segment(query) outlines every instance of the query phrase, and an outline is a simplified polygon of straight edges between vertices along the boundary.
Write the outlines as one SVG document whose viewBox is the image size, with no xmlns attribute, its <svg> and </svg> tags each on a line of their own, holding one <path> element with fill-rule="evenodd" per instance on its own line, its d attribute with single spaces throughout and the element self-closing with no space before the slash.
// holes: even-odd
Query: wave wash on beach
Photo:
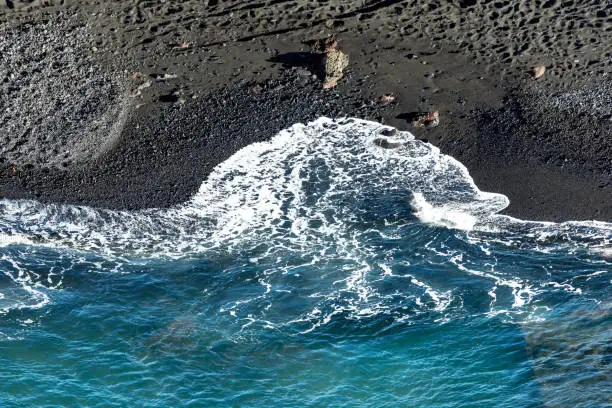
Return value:
<svg viewBox="0 0 612 408">
<path fill-rule="evenodd" d="M 297 124 L 265 142 L 249 145 L 215 168 L 191 200 L 177 207 L 129 212 L 8 200 L 0 201 L 0 347 L 7 350 L 0 359 L 6 369 L 0 378 L 10 391 L 0 391 L 0 399 L 16 405 L 26 400 L 26 393 L 17 390 L 18 384 L 30 381 L 29 401 L 61 405 L 63 401 L 87 405 L 134 406 L 143 401 L 156 401 L 152 406 L 184 406 L 189 400 L 196 406 L 298 406 L 385 405 L 453 406 L 478 400 L 489 406 L 602 406 L 609 397 L 606 376 L 608 360 L 612 225 L 598 221 L 555 224 L 520 220 L 497 214 L 509 204 L 506 196 L 479 191 L 463 164 L 407 133 L 368 120 L 321 118 L 308 124 Z M 29 350 L 51 350 L 45 357 Z"/>
</svg>

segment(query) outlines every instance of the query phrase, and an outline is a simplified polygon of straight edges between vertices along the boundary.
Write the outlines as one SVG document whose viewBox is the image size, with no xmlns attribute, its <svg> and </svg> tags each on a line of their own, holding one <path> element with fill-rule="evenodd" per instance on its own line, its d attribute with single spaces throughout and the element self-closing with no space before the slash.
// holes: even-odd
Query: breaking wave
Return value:
<svg viewBox="0 0 612 408">
<path fill-rule="evenodd" d="M 238 281 L 236 285 L 256 286 L 237 298 L 219 305 L 219 311 L 248 327 L 254 324 L 270 328 L 290 327 L 300 333 L 311 331 L 338 319 L 372 319 L 384 316 L 398 322 L 423 318 L 443 321 L 466 314 L 503 315 L 511 319 L 545 318 L 555 305 L 549 294 L 560 291 L 572 296 L 583 296 L 593 283 L 610 277 L 609 259 L 612 225 L 600 222 L 570 222 L 561 224 L 528 222 L 497 214 L 509 204 L 506 196 L 480 191 L 463 165 L 429 144 L 417 140 L 409 133 L 364 120 L 321 118 L 306 125 L 297 124 L 263 143 L 250 144 L 216 168 L 189 202 L 170 209 L 152 209 L 133 212 L 104 210 L 76 206 L 43 204 L 26 200 L 0 202 L 0 277 L 0 314 L 23 308 L 40 308 L 51 302 L 55 292 L 64 288 L 63 275 L 76 265 L 90 265 L 91 269 L 127 273 L 136 265 L 173 260 L 232 258 L 236 262 L 224 272 L 230 276 L 238 270 L 256 270 L 248 282 Z M 549 261 L 536 262 L 536 267 L 525 261 L 543 255 L 580 257 L 578 272 L 574 261 L 551 268 Z M 289 317 L 282 306 L 288 292 L 302 300 Z M 509 262 L 508 251 L 514 251 L 516 258 Z M 65 262 L 58 266 L 58 256 Z"/>
</svg>

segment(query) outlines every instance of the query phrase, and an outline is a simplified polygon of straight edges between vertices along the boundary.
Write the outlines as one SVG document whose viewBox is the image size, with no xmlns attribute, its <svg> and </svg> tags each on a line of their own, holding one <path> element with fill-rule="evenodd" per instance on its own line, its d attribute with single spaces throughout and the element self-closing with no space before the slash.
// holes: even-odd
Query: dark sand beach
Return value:
<svg viewBox="0 0 612 408">
<path fill-rule="evenodd" d="M 351 116 L 378 121 L 413 133 L 465 164 L 481 190 L 506 194 L 512 203 L 505 213 L 524 219 L 560 221 L 593 219 L 612 222 L 612 174 L 610 14 L 601 1 L 393 1 L 165 1 L 12 1 L 1 2 L 0 16 L 0 196 L 123 209 L 166 207 L 190 199 L 211 170 L 245 145 L 270 138 L 281 129 L 322 116 Z M 351 58 L 343 78 L 332 89 L 325 89 L 311 67 L 321 58 L 312 47 L 313 41 L 335 37 L 339 48 Z M 407 118 L 412 112 L 439 111 L 440 125 L 431 129 L 414 128 Z M 547 67 L 544 75 L 536 80 L 529 71 L 538 64 Z M 393 94 L 394 102 L 381 102 L 381 96 Z"/>
<path fill-rule="evenodd" d="M 0 385 L 0 407 L 436 407 L 610 407 L 612 236 L 612 93 L 611 0 L 430 0 L 0 0 Z"/>
</svg>

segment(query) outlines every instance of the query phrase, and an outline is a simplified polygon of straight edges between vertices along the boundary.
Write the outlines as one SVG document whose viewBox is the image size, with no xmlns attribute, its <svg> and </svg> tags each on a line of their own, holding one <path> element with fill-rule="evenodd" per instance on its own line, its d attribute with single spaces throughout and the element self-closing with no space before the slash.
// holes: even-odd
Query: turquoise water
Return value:
<svg viewBox="0 0 612 408">
<path fill-rule="evenodd" d="M 598 222 L 553 224 L 520 221 L 494 214 L 508 203 L 504 196 L 479 192 L 461 164 L 405 134 L 366 121 L 322 119 L 307 126 L 297 126 L 278 135 L 271 142 L 248 147 L 218 167 L 190 202 L 169 210 L 119 212 L 18 201 L 0 201 L 0 402 L 3 407 L 194 407 L 229 406 L 514 407 L 612 407 L 611 381 L 612 299 L 610 292 L 612 225 Z M 381 137 L 398 145 L 391 149 L 381 147 Z"/>
</svg>

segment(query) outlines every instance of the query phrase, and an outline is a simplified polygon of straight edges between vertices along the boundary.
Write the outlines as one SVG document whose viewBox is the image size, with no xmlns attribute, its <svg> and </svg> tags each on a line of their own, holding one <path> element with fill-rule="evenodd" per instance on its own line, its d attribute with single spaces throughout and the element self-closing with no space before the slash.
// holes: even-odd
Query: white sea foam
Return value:
<svg viewBox="0 0 612 408">
<path fill-rule="evenodd" d="M 44 287 L 37 282 L 38 275 L 34 273 L 30 273 L 25 268 L 12 258 L 6 255 L 0 255 L 0 262 L 1 267 L 0 271 L 14 283 L 14 287 L 9 288 L 8 293 L 8 297 L 4 292 L 0 298 L 0 315 L 5 314 L 11 310 L 27 308 L 30 309 L 39 309 L 50 303 L 50 297 L 44 291 Z M 10 269 L 2 264 L 10 264 Z"/>
<path fill-rule="evenodd" d="M 459 208 L 455 208 L 452 206 L 445 205 L 438 207 L 434 207 L 426 201 L 421 193 L 414 193 L 413 199 L 411 204 L 415 211 L 415 215 L 424 223 L 434 225 L 464 230 L 472 230 L 474 226 L 478 221 L 477 217 L 468 211 L 463 211 Z"/>
<path fill-rule="evenodd" d="M 461 230 L 459 237 L 481 248 L 483 256 L 492 257 L 488 245 L 498 240 L 501 245 L 515 245 L 515 240 L 531 239 L 534 248 L 546 250 L 583 239 L 582 246 L 599 251 L 605 259 L 610 250 L 611 225 L 604 223 L 568 223 L 560 224 L 525 222 L 496 214 L 509 204 L 504 195 L 480 192 L 462 164 L 430 144 L 418 141 L 408 132 L 396 132 L 393 137 L 384 136 L 391 129 L 378 123 L 355 119 L 319 119 L 306 125 L 298 124 L 281 132 L 267 142 L 253 144 L 241 150 L 215 168 L 192 199 L 171 209 L 154 209 L 131 212 L 102 210 L 76 206 L 43 204 L 32 201 L 0 201 L 0 248 L 43 246 L 77 254 L 82 251 L 97 254 L 119 266 L 134 259 L 191 257 L 215 251 L 242 252 L 249 249 L 252 263 L 271 266 L 258 279 L 262 294 L 223 306 L 224 312 L 251 325 L 253 317 L 241 316 L 242 302 L 257 303 L 278 293 L 274 284 L 277 277 L 298 273 L 306 265 L 325 279 L 326 274 L 334 275 L 328 291 L 309 294 L 319 302 L 295 321 L 308 322 L 315 328 L 337 315 L 361 318 L 391 311 L 398 300 L 405 303 L 410 317 L 426 309 L 443 315 L 462 301 L 453 290 L 410 275 L 410 265 L 388 265 L 379 259 L 379 252 L 362 244 L 371 232 L 387 240 L 402 239 L 402 227 L 420 222 L 431 225 L 434 234 L 437 227 Z M 441 245 L 425 245 L 423 251 L 443 263 L 456 265 L 460 271 L 490 281 L 491 311 L 524 308 L 540 292 L 534 284 L 496 270 L 493 259 L 490 272 L 470 267 L 469 262 Z M 32 290 L 32 305 L 48 300 L 36 285 L 47 286 L 48 277 L 38 277 L 24 266 L 10 264 L 4 273 L 25 290 Z M 411 293 L 383 294 L 376 286 L 385 279 L 405 279 L 409 278 L 413 285 Z M 282 266 L 281 260 L 288 252 L 304 258 L 304 265 L 295 267 Z M 500 291 L 505 288 L 511 291 L 512 301 L 505 304 Z M 575 288 L 561 285 L 559 289 L 575 292 Z M 274 326 L 271 322 L 262 320 L 262 325 Z M 326 304 L 331 312 L 322 313 Z"/>
<path fill-rule="evenodd" d="M 15 234 L 13 235 L 0 235 L 0 247 L 5 247 L 11 245 L 36 245 L 33 241 L 27 237 L 20 234 Z"/>
<path fill-rule="evenodd" d="M 481 217 L 503 209 L 508 200 L 502 195 L 481 193 L 473 183 L 464 166 L 450 157 L 441 154 L 434 146 L 418 141 L 408 132 L 399 132 L 393 139 L 399 146 L 393 149 L 382 148 L 376 143 L 385 127 L 377 123 L 354 119 L 336 120 L 322 118 L 307 125 L 298 124 L 281 132 L 268 142 L 254 144 L 242 149 L 213 171 L 192 200 L 169 210 L 147 210 L 136 212 L 111 211 L 64 205 L 45 205 L 31 201 L 0 201 L 0 231 L 3 235 L 2 245 L 35 242 L 70 248 L 124 254 L 127 249 L 137 255 L 180 257 L 226 243 L 245 239 L 262 230 L 285 233 L 285 225 L 296 238 L 304 238 L 313 233 L 332 234 L 339 221 L 356 221 L 364 215 L 389 220 L 397 209 L 378 206 L 377 198 L 386 193 L 403 194 L 407 203 L 410 199 L 419 204 L 416 215 L 431 223 L 458 228 L 469 228 Z"/>
</svg>

